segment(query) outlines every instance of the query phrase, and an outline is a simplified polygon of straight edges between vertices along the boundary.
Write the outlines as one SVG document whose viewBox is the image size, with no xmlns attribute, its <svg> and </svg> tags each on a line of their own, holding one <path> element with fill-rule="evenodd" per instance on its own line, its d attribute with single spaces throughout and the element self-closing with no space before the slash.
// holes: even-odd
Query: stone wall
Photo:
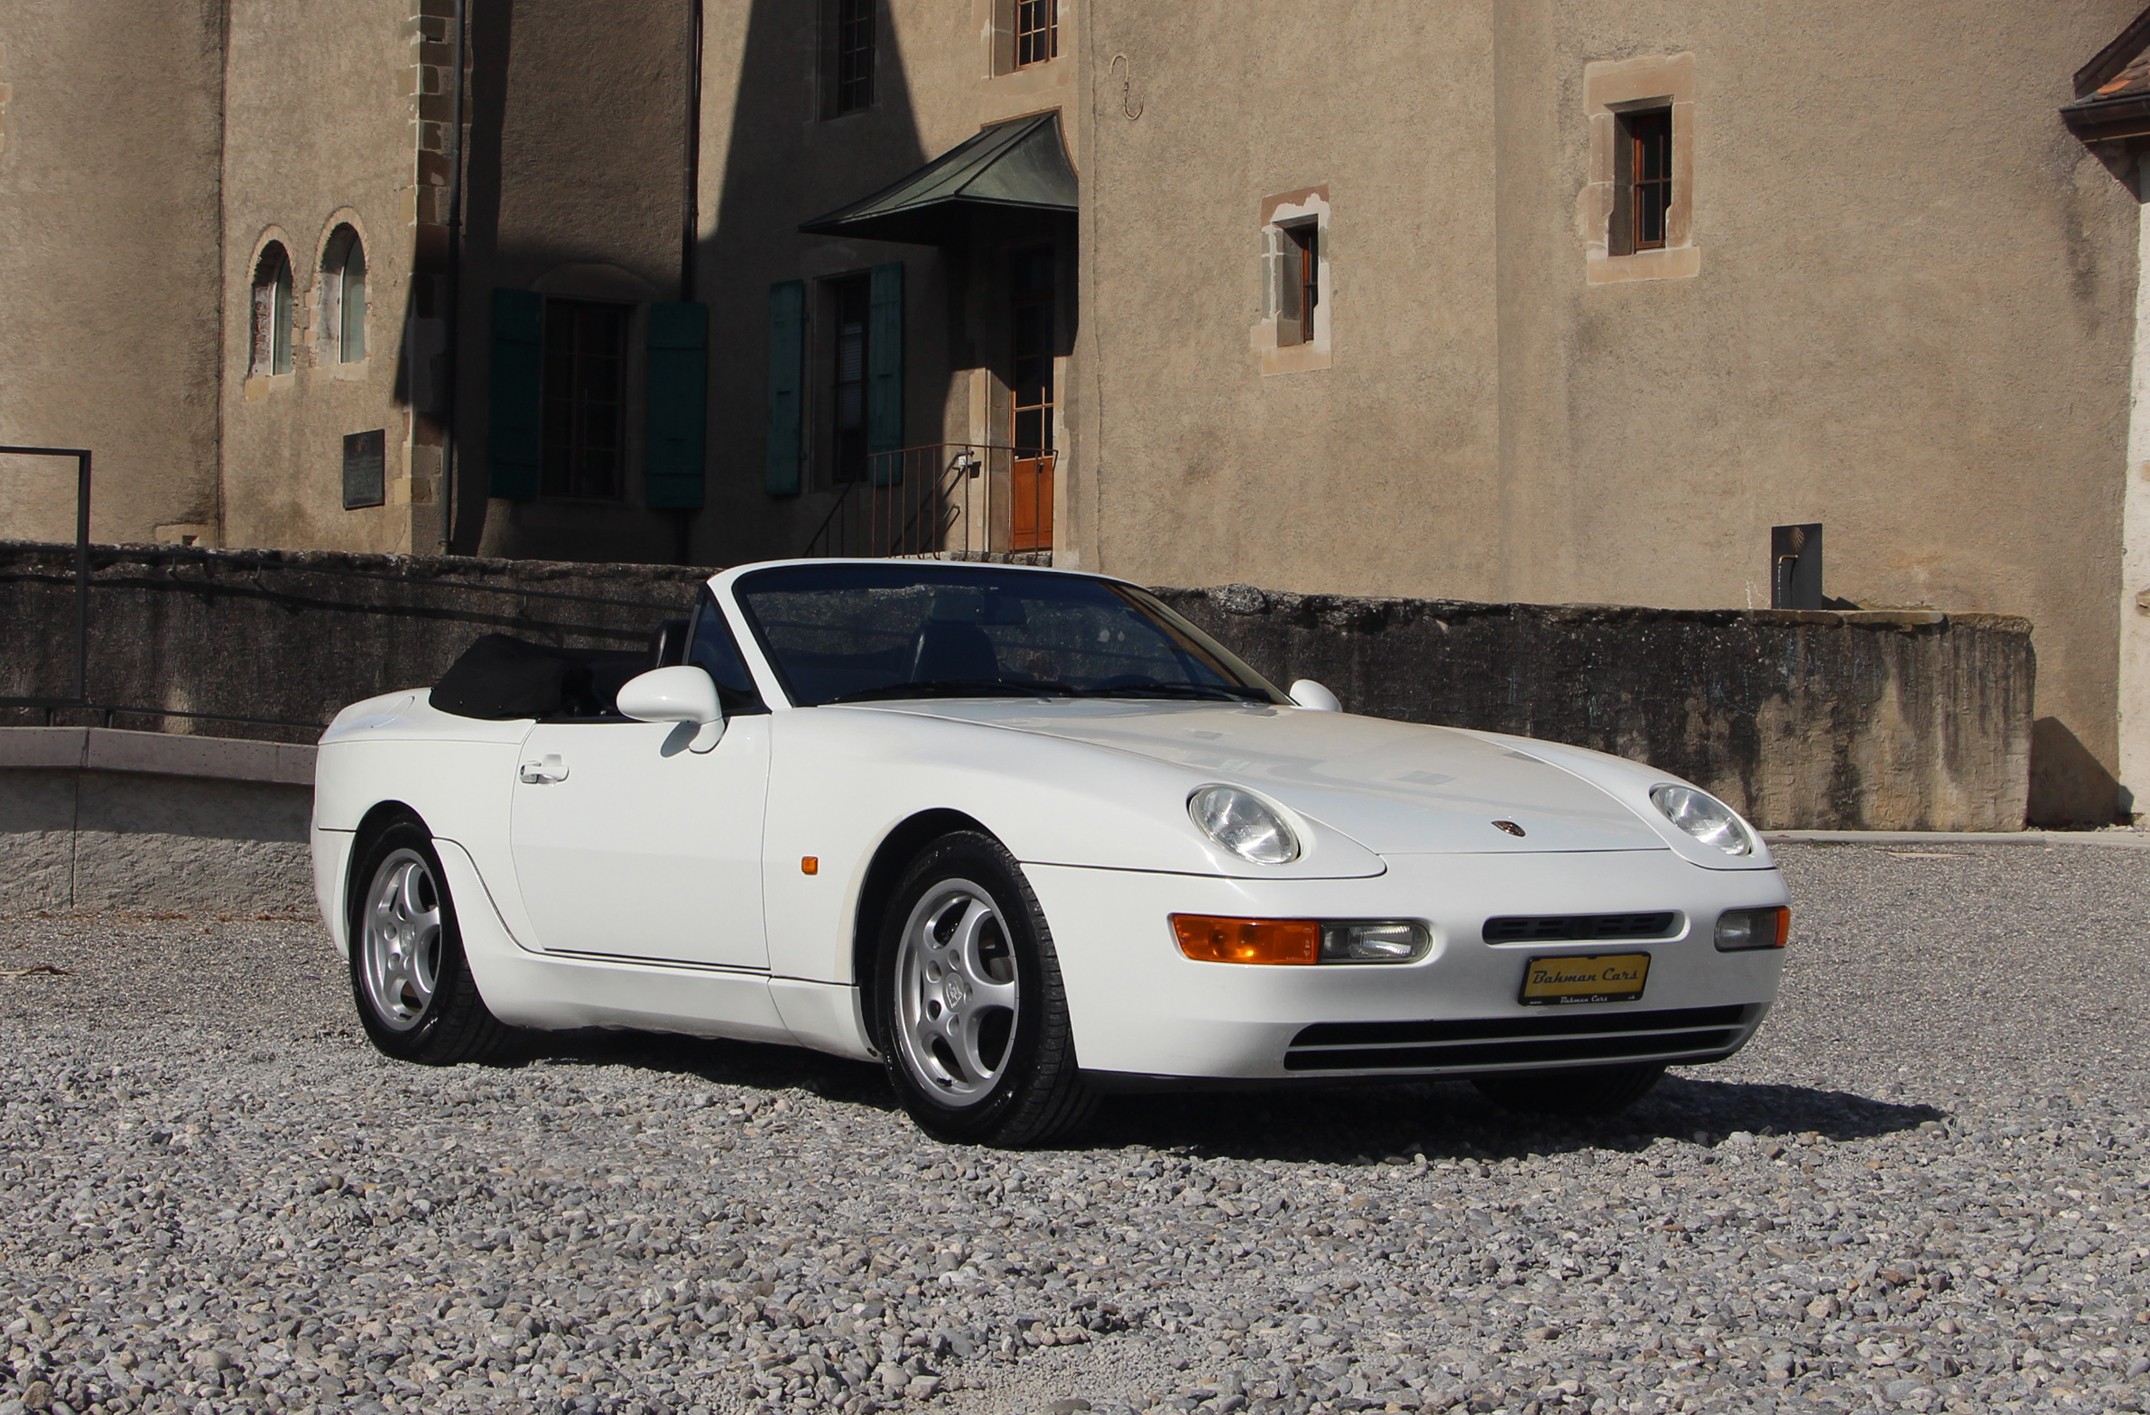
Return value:
<svg viewBox="0 0 2150 1415">
<path fill-rule="evenodd" d="M 344 703 L 388 690 L 431 683 L 477 636 L 495 630 L 570 646 L 622 649 L 644 644 L 660 619 L 685 614 L 704 571 L 661 566 L 603 565 L 316 552 L 216 551 L 195 548 L 99 547 L 94 553 L 89 685 L 93 702 L 192 715 L 166 719 L 143 713 L 96 714 L 93 724 L 309 743 Z M 0 542 L 0 696 L 59 695 L 72 685 L 72 548 Z M 0 710 L 0 720 L 32 721 L 30 713 Z M 61 722 L 90 720 L 63 711 Z"/>
<path fill-rule="evenodd" d="M 0 859 L 0 912 L 88 910 L 179 911 L 238 915 L 309 910 L 312 888 L 309 842 L 314 751 L 313 747 L 94 728 L 20 727 L 0 732 Z"/>
<path fill-rule="evenodd" d="M 1674 610 L 1472 603 L 1287 594 L 1234 586 L 1163 592 L 1167 600 L 1281 683 L 1308 676 L 1328 684 L 1354 712 L 1536 735 L 1647 760 L 1717 791 L 1767 828 L 2013 830 L 2024 824 L 2035 666 L 2028 622 L 1996 615 Z M 621 648 L 643 644 L 658 619 L 685 611 L 701 569 L 285 552 L 100 547 L 95 553 L 90 678 L 92 701 L 199 715 L 172 719 L 118 712 L 108 725 L 308 742 L 339 705 L 387 689 L 431 682 L 476 635 L 496 629 L 564 644 Z M 0 542 L 0 696 L 63 693 L 71 683 L 72 559 L 68 547 Z M 0 720 L 44 720 L 18 709 Z"/>
<path fill-rule="evenodd" d="M 1165 599 L 1282 685 L 1306 676 L 1331 687 L 1351 712 L 1543 737 L 1644 760 L 1702 784 L 1771 829 L 2015 830 L 2025 822 L 2035 665 L 2028 621 L 2008 616 L 1897 612 L 1688 611 L 1608 606 L 1558 606 L 1296 595 L 1230 585 L 1221 589 L 1163 591 Z"/>
</svg>

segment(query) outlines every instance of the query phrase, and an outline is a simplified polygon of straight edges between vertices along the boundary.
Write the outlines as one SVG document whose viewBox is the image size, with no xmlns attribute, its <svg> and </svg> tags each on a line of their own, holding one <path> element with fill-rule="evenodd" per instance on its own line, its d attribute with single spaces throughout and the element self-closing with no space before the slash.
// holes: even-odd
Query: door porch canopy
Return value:
<svg viewBox="0 0 2150 1415">
<path fill-rule="evenodd" d="M 1035 211 L 1073 214 L 1077 209 L 1079 182 L 1067 158 L 1057 111 L 992 124 L 937 158 L 870 196 L 800 225 L 802 233 L 935 245 L 952 243 L 968 228 L 970 217 L 990 211 Z"/>
</svg>

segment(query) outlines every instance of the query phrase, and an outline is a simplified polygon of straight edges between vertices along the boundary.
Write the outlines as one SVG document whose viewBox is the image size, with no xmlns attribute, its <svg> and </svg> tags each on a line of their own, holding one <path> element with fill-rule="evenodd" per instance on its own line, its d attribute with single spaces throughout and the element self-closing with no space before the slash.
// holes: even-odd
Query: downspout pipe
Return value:
<svg viewBox="0 0 2150 1415">
<path fill-rule="evenodd" d="M 700 119 L 704 40 L 705 0 L 689 0 L 690 22 L 684 120 L 684 149 L 679 288 L 679 301 L 693 303 L 697 294 L 696 263 L 699 229 Z M 683 508 L 675 513 L 675 564 L 692 564 L 692 510 Z"/>
</svg>

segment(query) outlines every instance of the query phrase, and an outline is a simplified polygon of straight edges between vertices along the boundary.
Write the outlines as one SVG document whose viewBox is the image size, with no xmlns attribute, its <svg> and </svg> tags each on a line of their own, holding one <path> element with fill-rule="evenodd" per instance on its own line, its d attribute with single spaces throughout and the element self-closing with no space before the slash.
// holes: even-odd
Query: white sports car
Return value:
<svg viewBox="0 0 2150 1415">
<path fill-rule="evenodd" d="M 1638 1098 L 1667 1066 L 1729 1057 L 1751 1037 L 1776 995 L 1789 919 L 1786 890 L 1764 843 L 1734 812 L 1698 788 L 1618 757 L 1532 740 L 1350 716 L 1311 681 L 1283 693 L 1141 588 L 1092 575 L 1011 566 L 900 561 L 809 561 L 744 566 L 716 575 L 644 655 L 592 655 L 486 636 L 433 687 L 385 694 L 345 708 L 322 737 L 312 838 L 317 890 L 371 1040 L 391 1056 L 440 1064 L 482 1055 L 514 1028 L 631 1027 L 788 1043 L 882 1063 L 910 1115 L 936 1137 L 1013 1145 L 1064 1135 L 1104 1092 L 1144 1085 L 1436 1076 L 1468 1078 L 1505 1104 L 1551 1111 L 1605 1111 Z"/>
</svg>

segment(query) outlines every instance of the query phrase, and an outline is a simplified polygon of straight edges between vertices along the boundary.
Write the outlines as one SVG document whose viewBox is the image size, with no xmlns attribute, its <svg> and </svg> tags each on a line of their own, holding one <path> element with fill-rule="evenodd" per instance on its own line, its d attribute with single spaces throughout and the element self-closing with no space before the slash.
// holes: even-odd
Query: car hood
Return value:
<svg viewBox="0 0 2150 1415">
<path fill-rule="evenodd" d="M 900 705 L 903 712 L 1079 742 L 1184 768 L 1196 776 L 1251 788 L 1384 854 L 1667 850 L 1665 838 L 1625 804 L 1570 770 L 1468 732 L 1352 715 L 1264 705 L 1087 701 L 963 700 Z M 1511 833 L 1494 822 L 1506 821 L 1522 833 Z"/>
</svg>

